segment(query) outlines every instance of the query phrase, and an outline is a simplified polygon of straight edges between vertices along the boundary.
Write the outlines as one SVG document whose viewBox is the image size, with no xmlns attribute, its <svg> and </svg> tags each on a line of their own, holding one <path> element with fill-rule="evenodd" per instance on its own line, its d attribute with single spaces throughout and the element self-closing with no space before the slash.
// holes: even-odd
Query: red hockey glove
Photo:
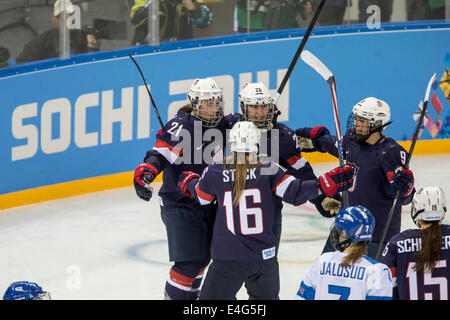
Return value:
<svg viewBox="0 0 450 320">
<path fill-rule="evenodd" d="M 338 167 L 324 174 L 319 177 L 319 187 L 327 196 L 332 197 L 338 192 L 344 191 L 348 189 L 353 185 L 355 169 L 353 166 L 347 165 L 342 168 Z"/>
<path fill-rule="evenodd" d="M 190 182 L 194 179 L 200 179 L 200 175 L 191 171 L 183 171 L 180 175 L 178 179 L 178 185 L 180 188 L 181 192 L 185 195 L 190 198 L 194 198 L 194 196 L 189 192 L 188 187 Z"/>
<path fill-rule="evenodd" d="M 139 198 L 140 198 L 146 201 L 149 201 L 152 195 L 152 191 L 149 185 L 156 177 L 159 172 L 154 166 L 148 163 L 142 163 L 136 167 L 134 174 L 134 179 L 133 179 L 135 190 Z"/>
</svg>

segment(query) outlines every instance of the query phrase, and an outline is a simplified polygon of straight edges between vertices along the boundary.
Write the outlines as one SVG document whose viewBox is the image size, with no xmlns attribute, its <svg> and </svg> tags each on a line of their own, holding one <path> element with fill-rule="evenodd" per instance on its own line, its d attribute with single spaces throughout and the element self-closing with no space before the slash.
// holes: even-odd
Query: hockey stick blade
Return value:
<svg viewBox="0 0 450 320">
<path fill-rule="evenodd" d="M 306 49 L 305 51 L 303 51 L 301 55 L 301 59 L 312 68 L 320 75 L 321 75 L 323 79 L 329 83 L 331 82 L 334 75 L 316 56 Z"/>
<path fill-rule="evenodd" d="M 414 136 L 412 142 L 407 158 L 405 166 L 408 170 L 410 160 L 412 156 L 413 151 L 420 132 L 423 125 L 424 120 L 427 114 L 427 107 L 428 105 L 431 88 L 434 82 L 437 81 L 436 74 L 435 72 L 428 83 L 426 93 L 424 99 L 423 107 L 420 115 Z"/>
<path fill-rule="evenodd" d="M 425 96 L 424 103 L 427 102 L 428 102 L 430 94 L 431 88 L 433 84 L 437 79 L 436 77 L 436 73 L 434 73 L 428 84 Z"/>
</svg>

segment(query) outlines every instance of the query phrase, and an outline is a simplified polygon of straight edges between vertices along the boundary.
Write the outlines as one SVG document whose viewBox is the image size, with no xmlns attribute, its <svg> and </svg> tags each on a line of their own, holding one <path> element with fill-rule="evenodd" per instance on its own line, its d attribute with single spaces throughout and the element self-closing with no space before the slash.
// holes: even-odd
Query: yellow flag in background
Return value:
<svg viewBox="0 0 450 320">
<path fill-rule="evenodd" d="M 440 81 L 440 86 L 446 97 L 449 103 L 450 103 L 450 71 L 447 69 Z"/>
</svg>

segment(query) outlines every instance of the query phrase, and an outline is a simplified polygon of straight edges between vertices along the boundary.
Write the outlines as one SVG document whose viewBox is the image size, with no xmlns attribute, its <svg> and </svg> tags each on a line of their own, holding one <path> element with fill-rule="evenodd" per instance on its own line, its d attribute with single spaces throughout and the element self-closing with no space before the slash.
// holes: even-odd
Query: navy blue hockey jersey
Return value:
<svg viewBox="0 0 450 320">
<path fill-rule="evenodd" d="M 353 140 L 347 133 L 344 137 L 343 146 L 344 157 L 347 163 L 356 167 L 356 175 L 354 184 L 348 193 L 349 205 L 361 205 L 369 209 L 374 216 L 376 222 L 373 234 L 373 241 L 379 242 L 380 241 L 395 194 L 390 187 L 395 169 L 404 166 L 407 158 L 407 152 L 394 140 L 390 138 L 386 138 L 375 144 L 371 145 L 365 143 L 361 144 Z M 337 139 L 335 136 L 325 135 L 316 139 L 320 151 L 329 153 L 338 158 Z M 401 207 L 399 204 L 393 214 L 391 221 L 385 240 L 400 232 L 401 222 Z M 399 203 L 405 205 L 412 201 L 413 192 L 405 199 L 399 199 Z"/>
<path fill-rule="evenodd" d="M 396 284 L 396 288 L 399 299 L 406 300 L 448 300 L 450 292 L 449 290 L 450 270 L 450 225 L 441 225 L 443 230 L 442 246 L 441 248 L 440 259 L 432 273 L 420 271 L 414 271 L 416 256 L 421 247 L 421 239 L 418 237 L 419 229 L 414 229 L 406 230 L 391 238 L 379 260 L 390 268 Z"/>
<path fill-rule="evenodd" d="M 316 177 L 311 166 L 307 160 L 301 156 L 301 152 L 295 132 L 285 125 L 277 122 L 275 122 L 271 130 L 261 130 L 261 141 L 259 153 L 269 156 L 273 161 L 277 162 L 287 170 L 287 173 L 292 175 L 296 178 L 305 180 L 316 179 Z M 239 113 L 227 115 L 226 119 L 227 123 L 227 127 L 231 129 L 236 122 L 241 121 L 245 121 L 245 116 Z M 278 154 L 278 158 L 275 160 L 275 154 Z"/>
<path fill-rule="evenodd" d="M 198 202 L 194 199 L 189 198 L 180 193 L 177 184 L 179 175 L 184 171 L 192 171 L 200 175 L 207 166 L 217 159 L 223 159 L 223 149 L 225 145 L 227 121 L 223 118 L 216 128 L 206 128 L 202 127 L 201 122 L 189 113 L 181 109 L 174 118 L 167 122 L 162 133 L 158 135 L 152 150 L 147 152 L 144 161 L 153 165 L 160 171 L 164 171 L 163 178 L 163 184 L 158 194 L 160 198 L 160 204 L 165 207 L 184 207 L 196 209 L 200 208 Z"/>
<path fill-rule="evenodd" d="M 280 207 L 275 204 L 281 200 L 295 205 L 299 205 L 318 196 L 318 186 L 316 180 L 299 180 L 286 173 L 286 170 L 273 162 L 269 162 L 256 168 L 248 169 L 245 189 L 236 208 L 233 204 L 234 171 L 230 169 L 230 165 L 214 164 L 206 168 L 195 189 L 196 196 L 202 205 L 207 205 L 216 199 L 218 204 L 211 247 L 212 258 L 224 260 L 247 261 L 259 261 L 276 257 L 279 238 L 274 234 L 273 225 L 276 218 L 280 213 Z M 269 175 L 263 174 L 263 169 L 267 169 L 271 166 L 275 167 L 274 173 Z"/>
<path fill-rule="evenodd" d="M 306 159 L 302 157 L 301 150 L 298 143 L 297 136 L 294 131 L 287 126 L 277 122 L 272 124 L 271 130 L 261 130 L 260 149 L 258 153 L 269 156 L 274 161 L 278 163 L 286 169 L 287 173 L 298 179 L 307 180 L 313 180 L 317 178 L 310 164 Z M 310 202 L 315 205 L 319 213 L 325 217 L 330 218 L 331 214 L 323 209 L 321 203 L 327 195 L 323 194 L 314 199 L 309 199 Z M 228 128 L 232 128 L 235 123 L 239 121 L 245 121 L 244 115 L 240 113 L 235 113 L 227 116 L 225 120 Z M 280 215 L 283 205 L 280 200 L 277 204 Z M 281 216 L 277 218 L 281 225 Z M 339 193 L 334 197 L 339 199 Z M 281 230 L 278 231 L 281 235 Z"/>
</svg>

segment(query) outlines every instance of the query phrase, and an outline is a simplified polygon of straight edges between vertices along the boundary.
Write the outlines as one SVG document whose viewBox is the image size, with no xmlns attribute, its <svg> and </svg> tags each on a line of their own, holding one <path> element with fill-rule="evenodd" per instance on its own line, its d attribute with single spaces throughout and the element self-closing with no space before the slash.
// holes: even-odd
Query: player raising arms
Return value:
<svg viewBox="0 0 450 320">
<path fill-rule="evenodd" d="M 222 159 L 226 125 L 224 124 L 222 102 L 223 92 L 212 78 L 195 79 L 189 90 L 188 97 L 190 104 L 180 109 L 175 117 L 169 121 L 158 135 L 153 149 L 147 152 L 143 163 L 137 166 L 134 175 L 134 184 L 137 194 L 141 199 L 149 201 L 152 195 L 150 184 L 160 172 L 164 171 L 162 187 L 159 192 L 161 216 L 167 232 L 169 252 L 169 259 L 174 262 L 165 285 L 165 298 L 176 300 L 191 300 L 197 298 L 205 267 L 210 263 L 211 220 L 210 207 L 203 207 L 194 199 L 185 197 L 177 191 L 177 183 L 179 175 L 185 170 L 201 173 L 212 160 L 208 161 L 207 153 L 212 156 L 216 151 Z M 221 134 L 204 139 L 210 132 L 215 133 L 209 129 L 218 129 Z"/>
<path fill-rule="evenodd" d="M 330 196 L 349 187 L 353 182 L 354 167 L 350 166 L 335 169 L 323 175 L 318 179 L 306 180 L 297 179 L 286 173 L 285 169 L 266 158 L 257 155 L 261 133 L 252 122 L 242 121 L 235 124 L 230 133 L 230 149 L 232 153 L 223 164 L 212 164 L 205 169 L 201 177 L 193 172 L 183 172 L 179 179 L 180 190 L 187 196 L 195 196 L 202 205 L 208 205 L 216 199 L 218 204 L 212 237 L 211 252 L 213 261 L 209 267 L 200 295 L 200 300 L 234 299 L 241 286 L 245 283 L 250 299 L 277 299 L 279 291 L 279 271 L 277 257 L 278 239 L 274 232 L 273 225 L 281 207 L 274 205 L 279 199 L 295 205 L 299 205 L 324 193 Z"/>
<path fill-rule="evenodd" d="M 376 224 L 372 240 L 369 246 L 368 256 L 375 258 L 381 237 L 388 218 L 388 214 L 392 206 L 396 191 L 400 192 L 399 204 L 406 205 L 411 202 L 414 192 L 414 177 L 412 171 L 404 169 L 407 153 L 397 142 L 390 138 L 385 137 L 382 132 L 386 126 L 390 124 L 390 108 L 387 103 L 377 98 L 370 97 L 361 101 L 354 106 L 347 124 L 347 131 L 344 136 L 343 147 L 344 157 L 347 163 L 356 167 L 355 185 L 348 192 L 349 205 L 361 205 L 370 210 L 375 218 Z M 331 136 L 328 129 L 324 127 L 315 127 L 313 128 L 301 128 L 296 130 L 303 152 L 317 151 L 330 153 L 338 158 L 337 140 L 336 136 Z M 401 205 L 398 205 L 394 211 L 390 225 L 386 235 L 386 240 L 400 232 L 401 220 Z M 324 252 L 334 251 L 329 237 L 323 251 Z"/>
<path fill-rule="evenodd" d="M 423 188 L 414 195 L 411 211 L 411 217 L 420 229 L 414 229 L 406 230 L 391 238 L 379 260 L 390 267 L 396 283 L 394 290 L 394 299 L 411 300 L 448 300 L 449 296 L 450 264 L 450 226 L 441 224 L 446 212 L 446 199 L 443 189 L 439 187 L 428 186 Z"/>
<path fill-rule="evenodd" d="M 337 251 L 324 253 L 315 261 L 301 283 L 296 298 L 300 300 L 392 300 L 392 278 L 389 267 L 366 256 L 368 248 L 368 244 L 371 239 L 375 224 L 374 218 L 370 211 L 361 206 L 351 206 L 343 209 L 336 215 L 334 224 L 331 231 L 331 241 Z"/>
</svg>

